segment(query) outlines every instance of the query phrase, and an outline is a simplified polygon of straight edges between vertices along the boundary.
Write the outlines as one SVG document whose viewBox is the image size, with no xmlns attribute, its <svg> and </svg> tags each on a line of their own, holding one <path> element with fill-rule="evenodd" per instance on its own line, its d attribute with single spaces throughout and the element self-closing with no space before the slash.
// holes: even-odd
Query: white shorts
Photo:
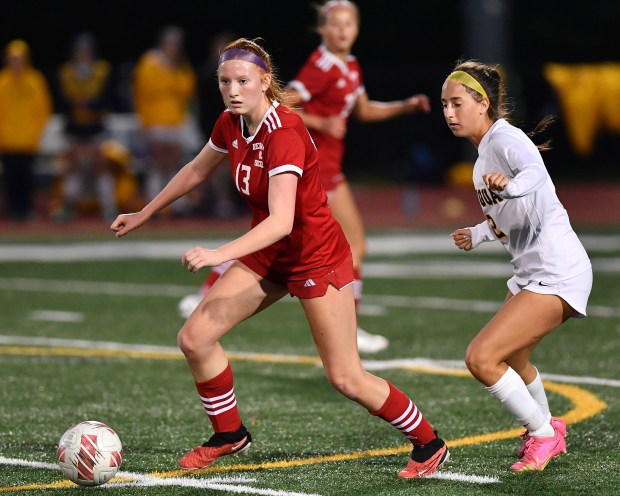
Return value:
<svg viewBox="0 0 620 496">
<path fill-rule="evenodd" d="M 592 270 L 588 270 L 572 278 L 562 281 L 550 283 L 535 281 L 531 281 L 525 285 L 521 285 L 516 282 L 515 277 L 513 277 L 507 281 L 508 288 L 513 295 L 515 295 L 524 289 L 539 294 L 548 294 L 557 295 L 567 302 L 575 311 L 574 318 L 583 318 L 587 315 L 586 310 L 588 300 L 592 287 L 593 277 Z"/>
</svg>

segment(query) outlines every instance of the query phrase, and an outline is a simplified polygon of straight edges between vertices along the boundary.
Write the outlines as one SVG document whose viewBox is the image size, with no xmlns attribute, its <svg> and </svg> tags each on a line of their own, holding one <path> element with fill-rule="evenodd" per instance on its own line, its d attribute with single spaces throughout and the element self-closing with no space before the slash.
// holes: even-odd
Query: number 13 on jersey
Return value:
<svg viewBox="0 0 620 496">
<path fill-rule="evenodd" d="M 239 163 L 236 169 L 235 180 L 236 188 L 242 193 L 249 196 L 250 194 L 249 185 L 251 169 L 250 166 Z"/>
</svg>

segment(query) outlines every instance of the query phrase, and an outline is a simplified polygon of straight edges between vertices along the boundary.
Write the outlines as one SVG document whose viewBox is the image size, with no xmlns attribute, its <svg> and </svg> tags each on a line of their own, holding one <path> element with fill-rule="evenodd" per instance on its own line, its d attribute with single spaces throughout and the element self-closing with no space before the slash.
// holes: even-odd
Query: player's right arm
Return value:
<svg viewBox="0 0 620 496">
<path fill-rule="evenodd" d="M 346 119 L 339 115 L 321 116 L 307 113 L 299 106 L 304 100 L 298 90 L 292 87 L 288 87 L 285 91 L 284 103 L 301 117 L 305 125 L 308 129 L 320 131 L 340 139 L 344 138 L 347 128 Z"/>
<path fill-rule="evenodd" d="M 477 225 L 472 227 L 462 228 L 455 230 L 451 235 L 453 238 L 455 244 L 460 250 L 469 251 L 475 248 L 482 242 L 496 241 L 498 238 L 490 226 L 488 221 L 484 221 Z"/>
<path fill-rule="evenodd" d="M 192 190 L 204 181 L 216 167 L 223 162 L 227 154 L 216 150 L 208 143 L 196 157 L 182 168 L 170 181 L 159 194 L 140 211 L 135 213 L 119 215 L 111 225 L 111 229 L 116 233 L 116 237 L 122 237 L 147 222 L 153 215 Z"/>
</svg>

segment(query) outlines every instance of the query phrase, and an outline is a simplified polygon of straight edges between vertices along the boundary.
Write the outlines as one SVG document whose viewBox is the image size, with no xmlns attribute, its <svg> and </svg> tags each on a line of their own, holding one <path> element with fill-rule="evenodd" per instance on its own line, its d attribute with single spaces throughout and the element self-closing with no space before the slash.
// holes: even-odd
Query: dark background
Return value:
<svg viewBox="0 0 620 496">
<path fill-rule="evenodd" d="M 479 58 L 481 43 L 489 49 L 501 44 L 502 60 L 483 60 L 505 63 L 507 70 L 509 93 L 515 105 L 514 123 L 530 131 L 542 116 L 551 113 L 560 117 L 544 139 L 552 137 L 554 149 L 543 156 L 556 181 L 619 180 L 620 136 L 600 134 L 593 154 L 586 158 L 575 156 L 567 141 L 555 95 L 542 76 L 542 66 L 548 62 L 584 63 L 620 60 L 620 0 L 565 1 L 473 0 L 379 1 L 359 0 L 362 22 L 360 36 L 353 50 L 364 68 L 365 85 L 371 99 L 382 100 L 400 99 L 415 93 L 428 93 L 433 107 L 431 115 L 413 115 L 382 123 L 360 125 L 352 120 L 347 140 L 348 144 L 345 169 L 350 178 L 377 182 L 408 181 L 423 183 L 442 181 L 445 170 L 456 161 L 475 157 L 473 148 L 462 140 L 455 139 L 445 125 L 439 102 L 441 84 L 459 58 Z M 100 55 L 114 64 L 117 83 L 116 111 L 131 111 L 126 90 L 132 67 L 140 55 L 155 44 L 159 30 L 165 25 L 176 24 L 186 29 L 188 57 L 197 71 L 207 58 L 210 39 L 224 30 L 246 37 L 261 36 L 279 68 L 281 80 L 289 81 L 320 41 L 314 31 L 315 15 L 311 2 L 289 0 L 245 1 L 178 0 L 174 1 L 116 0 L 102 1 L 2 0 L 0 14 L 0 46 L 19 36 L 30 44 L 34 63 L 53 84 L 58 66 L 67 58 L 73 37 L 84 30 L 91 31 L 98 40 Z M 481 6 L 490 12 L 498 8 L 506 9 L 505 26 L 499 27 L 488 22 L 488 17 L 475 15 Z M 215 101 L 211 105 L 219 109 L 221 102 Z"/>
</svg>

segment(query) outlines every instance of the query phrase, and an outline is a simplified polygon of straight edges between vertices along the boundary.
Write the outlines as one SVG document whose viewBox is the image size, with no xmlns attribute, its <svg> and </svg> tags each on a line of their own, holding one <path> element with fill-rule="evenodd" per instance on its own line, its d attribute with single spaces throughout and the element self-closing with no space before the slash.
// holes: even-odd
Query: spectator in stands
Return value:
<svg viewBox="0 0 620 496">
<path fill-rule="evenodd" d="M 115 210 L 130 210 L 138 208 L 143 201 L 142 197 L 139 193 L 139 186 L 132 165 L 133 157 L 128 147 L 118 140 L 112 139 L 107 139 L 101 143 L 98 150 L 100 155 L 104 170 L 112 179 L 113 186 L 112 205 Z"/>
<path fill-rule="evenodd" d="M 41 138 L 52 112 L 52 103 L 48 85 L 43 75 L 31 66 L 29 46 L 22 40 L 17 39 L 10 42 L 5 49 L 5 66 L 0 72 L 0 159 L 2 163 L 3 179 L 8 214 L 11 219 L 17 221 L 27 220 L 33 216 L 34 191 L 35 187 L 33 169 Z"/>
<path fill-rule="evenodd" d="M 146 180 L 146 194 L 149 200 L 154 198 L 168 180 L 179 168 L 183 158 L 182 137 L 181 130 L 186 121 L 189 101 L 195 95 L 196 83 L 196 74 L 184 54 L 184 34 L 182 29 L 176 26 L 168 26 L 161 31 L 157 46 L 144 54 L 139 60 L 134 73 L 133 92 L 135 109 L 139 117 L 148 149 Z"/>
<path fill-rule="evenodd" d="M 58 99 L 59 107 L 65 118 L 65 130 L 67 141 L 67 148 L 63 163 L 62 194 L 62 205 L 52 214 L 57 221 L 66 221 L 73 217 L 76 205 L 85 195 L 96 196 L 103 219 L 114 218 L 117 214 L 114 202 L 114 180 L 104 166 L 98 150 L 105 137 L 104 117 L 111 107 L 111 65 L 106 61 L 97 58 L 94 37 L 89 33 L 82 33 L 75 38 L 71 51 L 70 59 L 60 67 L 58 75 Z M 96 191 L 91 192 L 87 190 L 89 185 L 94 185 Z"/>
</svg>

